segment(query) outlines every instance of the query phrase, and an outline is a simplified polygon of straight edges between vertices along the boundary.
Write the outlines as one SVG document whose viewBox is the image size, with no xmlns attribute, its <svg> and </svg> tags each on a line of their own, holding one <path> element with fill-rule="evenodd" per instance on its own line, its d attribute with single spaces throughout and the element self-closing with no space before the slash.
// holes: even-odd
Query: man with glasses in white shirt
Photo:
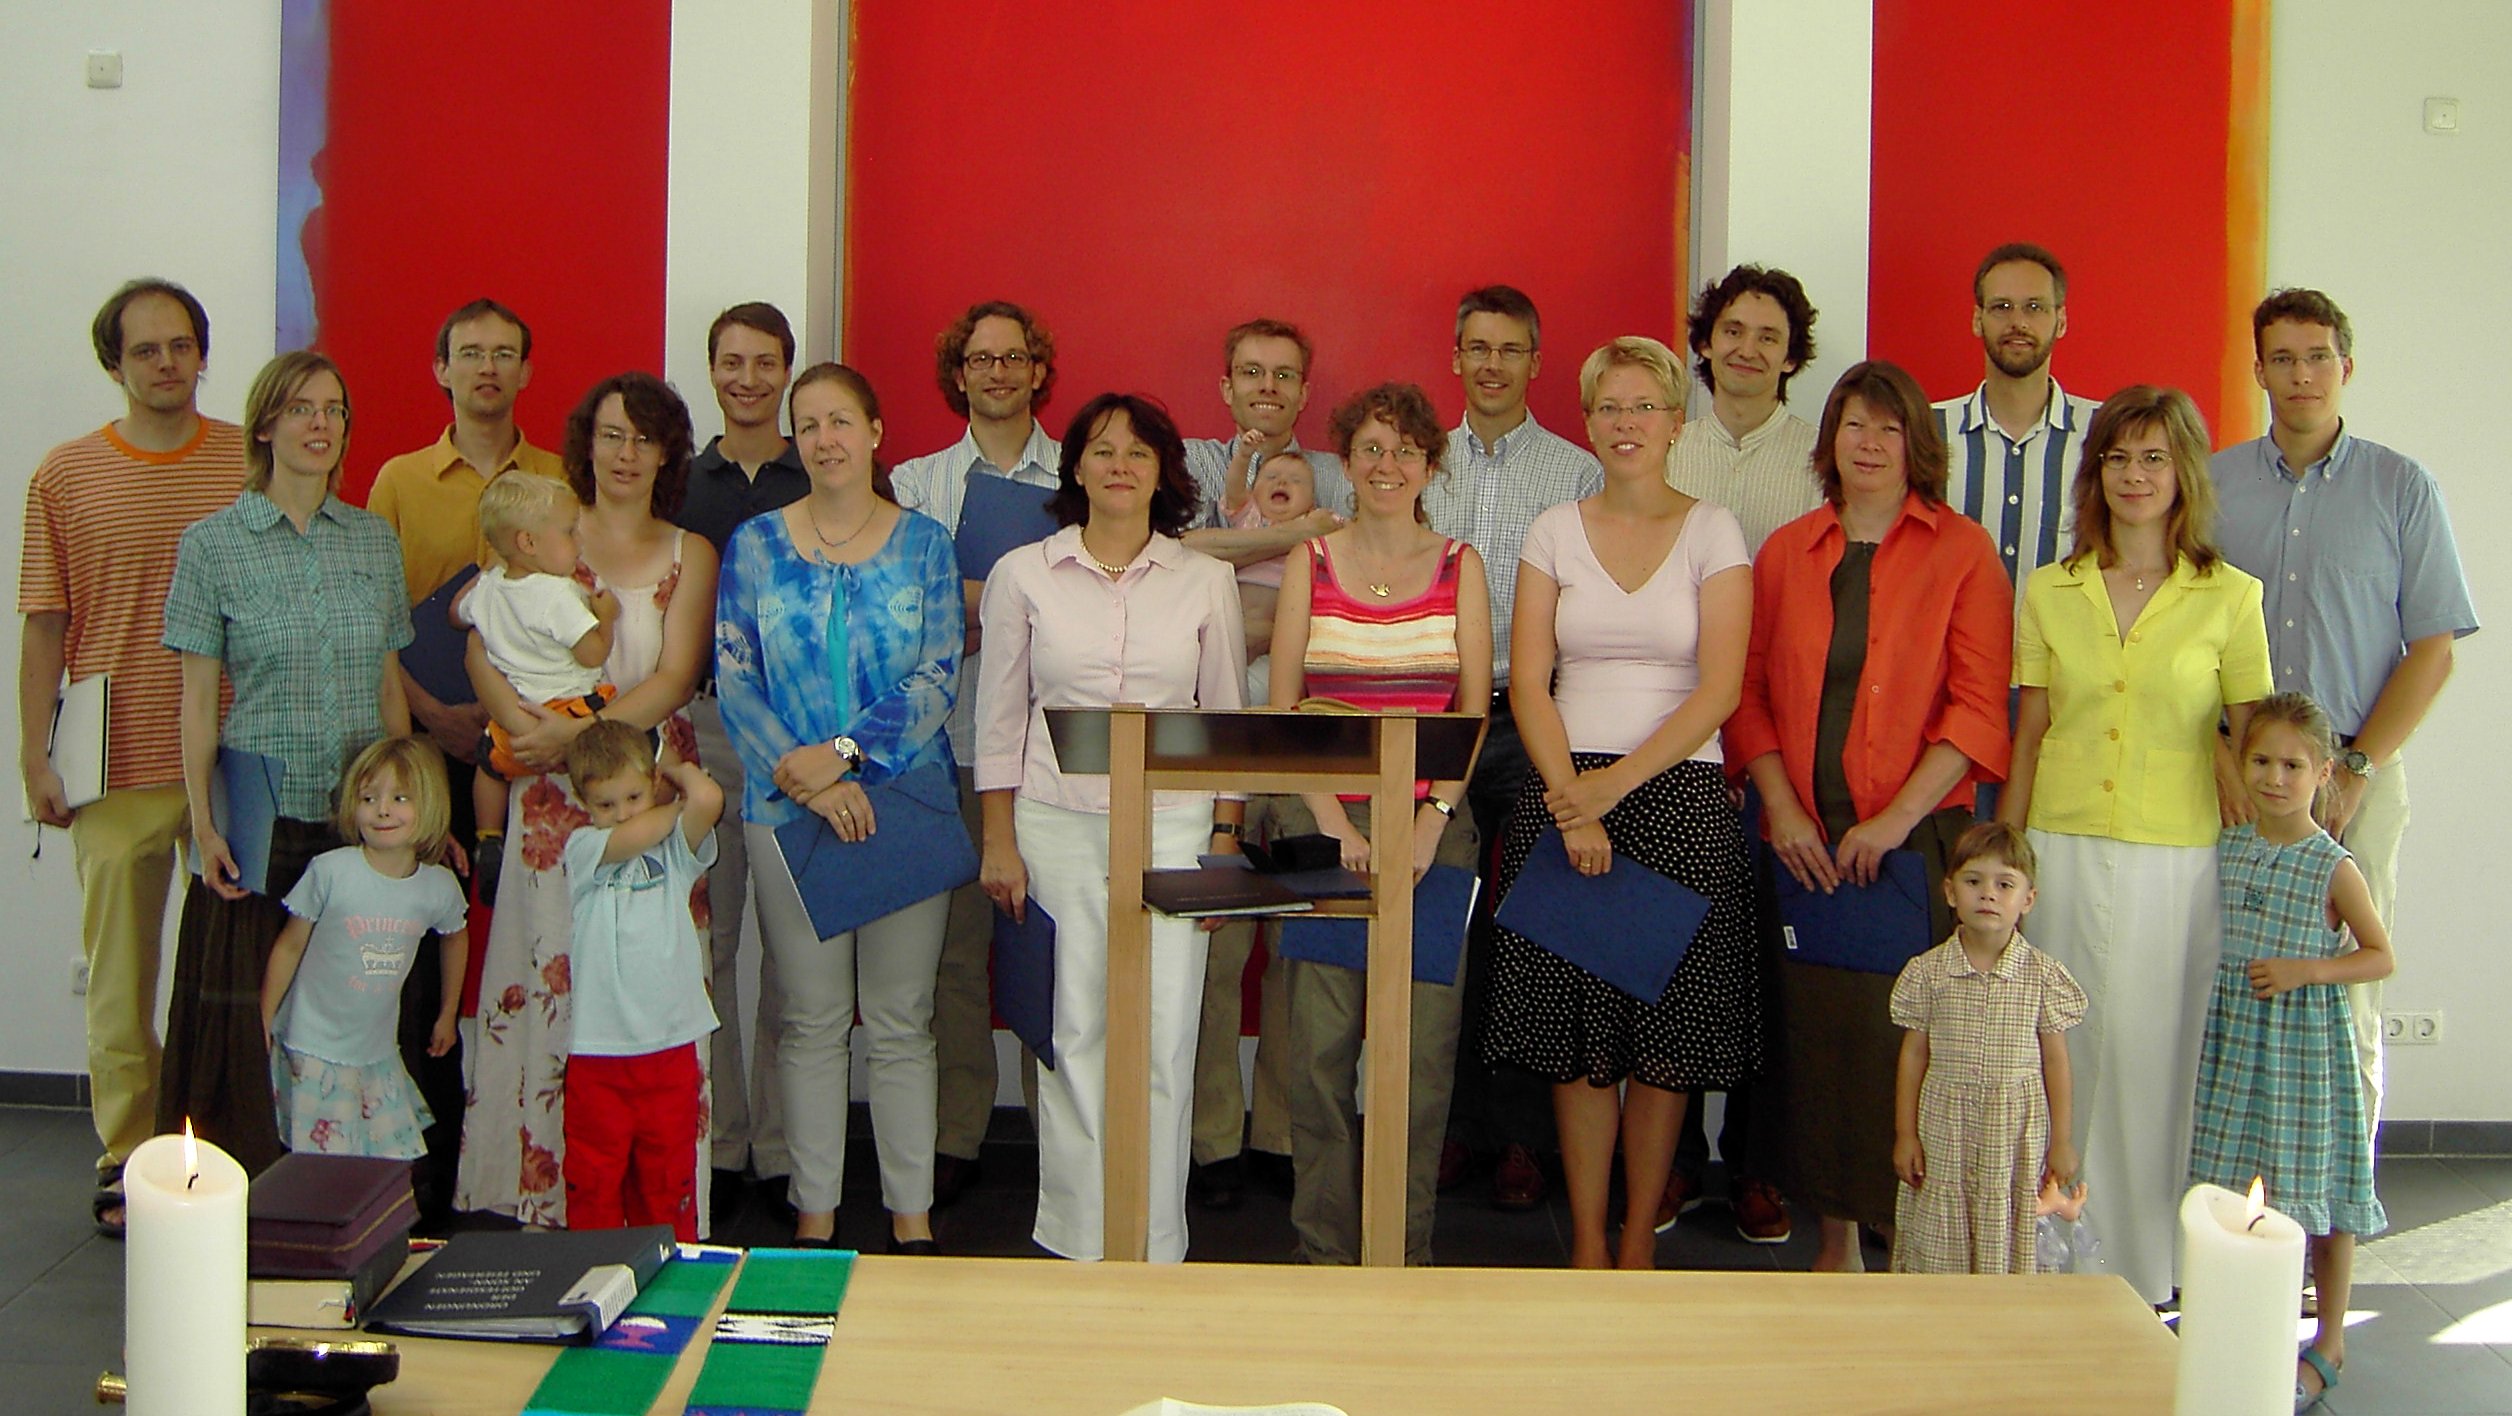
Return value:
<svg viewBox="0 0 2512 1416">
<path fill-rule="evenodd" d="M 936 383 L 948 408 L 967 419 L 966 432 L 950 448 L 901 463 L 890 476 L 898 505 L 932 517 L 956 534 L 972 478 L 997 477 L 1052 493 L 1059 483 L 1060 447 L 1035 416 L 1050 398 L 1055 375 L 1054 338 L 1028 310 L 1007 301 L 976 303 L 936 338 Z M 937 1116 L 934 1209 L 948 1207 L 978 1178 L 982 1146 L 998 1087 L 989 973 L 994 908 L 973 882 L 952 894 L 931 1027 L 937 1050 Z M 960 665 L 958 694 L 946 731 L 958 761 L 961 810 L 973 839 L 983 834 L 973 778 L 976 744 L 973 714 L 980 650 L 977 607 L 984 580 L 965 580 L 967 641 Z"/>
<path fill-rule="evenodd" d="M 1469 291 L 1460 299 L 1453 334 L 1452 369 L 1460 378 L 1467 411 L 1449 437 L 1441 474 L 1426 487 L 1421 502 L 1435 532 L 1472 544 L 1482 559 L 1490 598 L 1495 660 L 1485 740 L 1466 796 L 1482 841 L 1497 845 L 1529 768 L 1507 698 L 1511 625 L 1520 554 L 1528 528 L 1542 510 L 1601 491 L 1603 470 L 1593 454 L 1539 425 L 1527 408 L 1527 389 L 1541 369 L 1540 316 L 1529 296 L 1511 286 L 1495 285 Z M 1549 1086 L 1530 1074 L 1484 1064 L 1479 1037 L 1489 979 L 1490 925 L 1484 908 L 1469 931 L 1465 1002 L 1447 1144 L 1440 1163 L 1443 1188 L 1459 1179 L 1471 1151 L 1497 1155 L 1492 1200 L 1504 1210 L 1530 1210 L 1540 1204 L 1547 1184 L 1537 1153 L 1552 1148 Z M 1485 861 L 1487 880 L 1497 852 L 1488 852 Z"/>
</svg>

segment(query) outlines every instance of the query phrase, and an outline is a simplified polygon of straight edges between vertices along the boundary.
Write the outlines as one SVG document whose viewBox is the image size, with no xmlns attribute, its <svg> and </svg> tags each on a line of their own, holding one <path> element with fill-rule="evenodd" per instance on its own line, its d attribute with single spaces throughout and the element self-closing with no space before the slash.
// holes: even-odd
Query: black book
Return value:
<svg viewBox="0 0 2512 1416">
<path fill-rule="evenodd" d="M 376 1304 L 366 1324 L 371 1329 L 415 1336 L 557 1343 L 589 1342 L 616 1320 L 675 1250 L 673 1231 L 667 1225 L 613 1230 L 474 1232 L 459 1235 Z"/>
<path fill-rule="evenodd" d="M 1253 916 L 1302 912 L 1314 909 L 1313 901 L 1282 884 L 1275 878 L 1245 868 L 1206 868 L 1146 870 L 1143 877 L 1144 903 L 1159 913 L 1175 917 Z"/>
</svg>

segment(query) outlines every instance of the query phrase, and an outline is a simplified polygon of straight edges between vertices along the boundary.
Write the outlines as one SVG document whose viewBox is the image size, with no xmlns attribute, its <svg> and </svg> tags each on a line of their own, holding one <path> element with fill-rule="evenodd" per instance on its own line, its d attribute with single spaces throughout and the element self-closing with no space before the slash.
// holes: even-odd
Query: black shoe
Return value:
<svg viewBox="0 0 2512 1416">
<path fill-rule="evenodd" d="M 471 860 L 476 899 L 481 906 L 493 908 L 497 893 L 504 851 L 504 835 L 497 833 L 481 835 Z"/>
<path fill-rule="evenodd" d="M 931 1238 L 901 1240 L 894 1236 L 889 1240 L 887 1252 L 892 1255 L 903 1256 L 940 1256 L 941 1251 L 936 1240 Z"/>
<path fill-rule="evenodd" d="M 938 1211 L 946 1208 L 958 1200 L 965 1191 L 977 1184 L 982 1177 L 982 1163 L 980 1159 L 958 1157 L 947 1153 L 937 1153 L 935 1163 L 932 1208 Z"/>
<path fill-rule="evenodd" d="M 1188 1187 L 1190 1199 L 1199 1207 L 1217 1211 L 1235 1210 L 1244 1202 L 1245 1170 L 1240 1156 L 1233 1155 L 1211 1163 L 1192 1167 Z"/>
<path fill-rule="evenodd" d="M 1249 1147 L 1241 1156 L 1249 1181 L 1257 1188 L 1287 1202 L 1292 1196 L 1294 1188 L 1294 1171 L 1291 1156 Z"/>
<path fill-rule="evenodd" d="M 741 1208 L 747 1187 L 744 1170 L 716 1166 L 711 1169 L 710 1217 L 713 1227 L 719 1230 L 727 1226 Z"/>
</svg>

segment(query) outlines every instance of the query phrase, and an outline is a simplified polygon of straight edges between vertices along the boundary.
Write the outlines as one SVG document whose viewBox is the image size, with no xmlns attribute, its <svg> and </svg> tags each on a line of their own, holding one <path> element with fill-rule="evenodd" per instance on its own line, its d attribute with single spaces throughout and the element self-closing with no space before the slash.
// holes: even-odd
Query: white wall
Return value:
<svg viewBox="0 0 2512 1416">
<path fill-rule="evenodd" d="M 1700 84 L 1695 141 L 1695 238 L 1690 294 L 1737 264 L 1749 262 L 1788 270 L 1801 281 L 1816 309 L 1817 358 L 1790 379 L 1791 410 L 1813 422 L 1838 375 L 1865 355 L 1867 312 L 1873 58 L 1871 0 L 1701 0 L 1696 55 Z M 1705 412 L 1709 394 L 1694 386 L 1695 417 Z"/>
<path fill-rule="evenodd" d="M 702 439 L 721 429 L 706 368 L 705 333 L 720 310 L 743 301 L 767 300 L 785 313 L 798 335 L 796 367 L 833 356 L 835 340 L 838 42 L 844 26 L 840 0 L 674 0 L 671 41 L 670 207 L 667 216 L 665 374 L 689 402 Z"/>
<path fill-rule="evenodd" d="M 2400 970 L 2387 985 L 2386 1008 L 2444 1010 L 2443 1045 L 2391 1050 L 2388 1113 L 2395 1117 L 2512 1121 L 2512 972 L 2504 961 L 2502 801 L 2512 777 L 2496 716 L 2512 693 L 2512 565 L 2494 542 L 2512 516 L 2497 415 L 2512 369 L 2503 338 L 2512 327 L 2512 288 L 2498 240 L 2512 214 L 2512 8 L 2492 0 L 2419 0 L 2403 6 L 2365 6 L 2350 0 L 2278 0 L 2271 22 L 2272 110 L 2267 272 L 2270 286 L 2309 285 L 2329 292 L 2355 327 L 2356 373 L 2344 404 L 2349 430 L 2416 456 L 2440 477 L 2485 632 L 2460 642 L 2455 675 L 2408 753 L 2414 814 L 2403 859 L 2397 925 Z M 2422 100 L 2432 95 L 2460 99 L 2462 132 L 2440 137 L 2422 132 Z"/>
<path fill-rule="evenodd" d="M 85 0 L 77 5 L 9 4 L 0 15 L 0 128 L 13 154 L 0 164 L 0 243 L 10 270 L 0 286 L 0 540 L 13 567 L 23 532 L 24 483 L 48 447 L 121 416 L 122 398 L 90 353 L 88 328 L 97 307 L 125 278 L 157 273 L 188 286 L 209 308 L 213 337 L 203 411 L 235 419 L 251 376 L 272 355 L 276 236 L 278 4 L 173 5 L 132 0 Z M 13 766 L 8 806 L 0 811 L 0 890 L 9 924 L 0 934 L 0 1070 L 75 1072 L 84 1070 L 81 1011 L 69 988 L 78 949 L 78 896 L 66 836 L 47 831 L 41 861 L 29 861 L 33 828 L 21 822 Z M 117 91 L 84 87 L 84 56 L 91 47 L 123 52 L 125 81 Z M 0 650 L 14 684 L 21 620 L 0 615 Z M 11 746 L 18 740 L 15 693 L 0 710 Z"/>
</svg>

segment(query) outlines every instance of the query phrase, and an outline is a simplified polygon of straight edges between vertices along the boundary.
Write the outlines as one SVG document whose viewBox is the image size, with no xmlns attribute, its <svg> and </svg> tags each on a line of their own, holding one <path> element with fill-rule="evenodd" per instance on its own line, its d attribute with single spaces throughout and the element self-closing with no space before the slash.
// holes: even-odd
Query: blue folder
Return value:
<svg viewBox="0 0 2512 1416">
<path fill-rule="evenodd" d="M 267 894 L 273 831 L 279 815 L 279 797 L 286 778 L 286 764 L 274 757 L 222 746 L 218 751 L 211 787 L 213 820 L 238 868 L 237 883 L 253 894 Z M 196 851 L 190 853 L 192 874 L 203 875 L 203 862 Z"/>
<path fill-rule="evenodd" d="M 1023 920 L 1017 923 L 999 909 L 993 912 L 992 959 L 992 990 L 995 1011 L 1045 1068 L 1053 1070 L 1057 1064 L 1053 1044 L 1056 925 L 1053 919 L 1034 897 L 1027 900 Z"/>
<path fill-rule="evenodd" d="M 1898 849 L 1885 853 L 1874 885 L 1861 887 L 1844 881 L 1832 894 L 1806 890 L 1775 858 L 1770 865 L 1775 879 L 1787 960 L 1895 976 L 1909 960 L 1934 945 L 1925 863 L 1915 850 Z"/>
<path fill-rule="evenodd" d="M 442 703 L 465 704 L 476 702 L 477 695 L 464 665 L 469 631 L 449 621 L 451 603 L 478 574 L 477 566 L 466 566 L 412 609 L 413 641 L 400 651 L 400 663 L 419 686 Z"/>
<path fill-rule="evenodd" d="M 875 819 L 874 833 L 861 842 L 843 842 L 825 819 L 810 813 L 774 828 L 780 850 L 816 932 L 825 940 L 977 879 L 978 858 L 959 811 L 956 780 L 951 769 L 938 763 L 865 788 Z"/>
<path fill-rule="evenodd" d="M 966 477 L 960 519 L 954 543 L 958 568 L 963 580 L 985 580 L 1001 556 L 1017 547 L 1045 539 L 1060 528 L 1047 506 L 1056 489 L 1034 486 L 994 474 L 973 471 Z"/>
<path fill-rule="evenodd" d="M 1481 883 L 1472 872 L 1453 866 L 1433 865 L 1414 887 L 1412 975 L 1415 981 L 1447 986 L 1457 982 L 1467 923 Z M 1355 919 L 1292 918 L 1282 923 L 1278 945 L 1284 957 L 1357 970 L 1366 970 L 1367 922 Z"/>
<path fill-rule="evenodd" d="M 1571 866 L 1560 831 L 1548 825 L 1494 915 L 1496 922 L 1646 1004 L 1658 1003 L 1711 906 L 1706 897 L 1618 853 L 1605 874 L 1584 877 Z"/>
</svg>

